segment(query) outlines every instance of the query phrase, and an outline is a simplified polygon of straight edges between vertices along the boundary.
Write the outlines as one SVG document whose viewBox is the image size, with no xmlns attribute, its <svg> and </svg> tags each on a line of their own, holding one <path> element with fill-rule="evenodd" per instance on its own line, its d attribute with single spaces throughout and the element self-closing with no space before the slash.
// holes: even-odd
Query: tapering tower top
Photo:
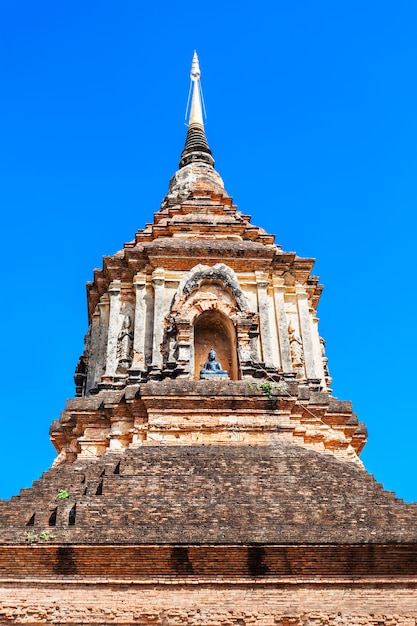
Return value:
<svg viewBox="0 0 417 626">
<path fill-rule="evenodd" d="M 194 51 L 190 76 L 192 83 L 192 97 L 188 125 L 198 125 L 204 128 L 201 92 L 201 86 L 200 79 L 201 75 L 197 53 Z"/>
<path fill-rule="evenodd" d="M 179 169 L 195 161 L 202 161 L 207 163 L 212 166 L 214 165 L 214 160 L 205 135 L 203 117 L 202 95 L 200 79 L 201 75 L 197 53 L 194 51 L 190 75 L 192 93 L 190 110 L 188 122 L 188 130 L 184 149 L 181 155 L 181 160 L 179 164 Z"/>
</svg>

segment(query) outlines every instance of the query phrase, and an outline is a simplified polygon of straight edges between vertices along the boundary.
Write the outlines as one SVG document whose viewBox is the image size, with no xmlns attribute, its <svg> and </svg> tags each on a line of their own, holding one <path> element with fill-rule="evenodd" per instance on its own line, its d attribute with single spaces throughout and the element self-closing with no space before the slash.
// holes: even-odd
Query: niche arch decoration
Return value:
<svg viewBox="0 0 417 626">
<path fill-rule="evenodd" d="M 254 365 L 258 360 L 259 317 L 257 312 L 251 312 L 234 270 L 223 264 L 217 264 L 213 267 L 198 265 L 188 272 L 180 283 L 173 299 L 169 313 L 166 318 L 166 330 L 163 344 L 164 376 L 182 376 L 198 378 L 200 370 L 207 356 L 203 351 L 214 348 L 223 361 L 222 365 L 229 373 L 229 378 L 236 380 L 252 374 Z"/>
</svg>

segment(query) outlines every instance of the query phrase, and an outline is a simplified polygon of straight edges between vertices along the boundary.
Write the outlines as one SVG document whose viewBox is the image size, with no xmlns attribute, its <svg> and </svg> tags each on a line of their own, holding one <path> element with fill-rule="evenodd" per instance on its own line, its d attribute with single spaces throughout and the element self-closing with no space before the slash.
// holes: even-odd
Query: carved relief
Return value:
<svg viewBox="0 0 417 626">
<path fill-rule="evenodd" d="M 170 369 L 174 369 L 178 358 L 178 350 L 177 331 L 176 326 L 174 322 L 170 323 L 172 324 L 167 324 L 165 328 L 163 343 L 163 359 L 164 367 Z"/>
<path fill-rule="evenodd" d="M 82 397 L 85 393 L 85 389 L 87 374 L 88 361 L 87 356 L 81 355 L 78 361 L 75 371 L 74 376 L 74 380 L 76 388 L 76 392 L 75 393 L 76 397 Z"/>
<path fill-rule="evenodd" d="M 322 359 L 324 373 L 325 377 L 325 381 L 328 388 L 330 387 L 332 380 L 332 379 L 329 373 L 328 364 L 328 359 L 325 354 L 325 341 L 321 336 L 320 338 L 320 343 Z"/>
<path fill-rule="evenodd" d="M 126 373 L 130 366 L 132 359 L 131 355 L 132 349 L 133 334 L 131 330 L 132 323 L 130 315 L 125 315 L 123 322 L 122 328 L 118 336 L 117 343 L 117 358 L 118 360 L 117 373 Z"/>
<path fill-rule="evenodd" d="M 296 333 L 290 322 L 288 328 L 288 332 L 289 336 L 291 357 L 293 369 L 297 372 L 298 375 L 303 376 L 304 372 L 304 356 L 302 340 Z"/>
</svg>

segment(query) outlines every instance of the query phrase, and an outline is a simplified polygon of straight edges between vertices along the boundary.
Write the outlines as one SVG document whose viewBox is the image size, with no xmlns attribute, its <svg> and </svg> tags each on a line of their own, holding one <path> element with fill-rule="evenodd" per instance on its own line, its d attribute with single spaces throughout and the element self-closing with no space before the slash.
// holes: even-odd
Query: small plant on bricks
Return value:
<svg viewBox="0 0 417 626">
<path fill-rule="evenodd" d="M 33 533 L 29 532 L 26 533 L 25 540 L 26 542 L 31 544 L 41 542 L 47 542 L 52 540 L 56 537 L 52 535 L 50 531 L 44 531 L 38 535 Z"/>
<path fill-rule="evenodd" d="M 270 381 L 265 381 L 261 383 L 250 383 L 249 386 L 250 389 L 258 391 L 270 398 L 273 396 L 274 391 L 281 392 L 286 391 L 287 387 L 286 383 L 273 383 Z"/>
<path fill-rule="evenodd" d="M 41 533 L 40 532 L 39 539 L 42 541 L 47 542 L 56 538 L 54 537 L 56 536 L 52 535 L 49 531 L 45 531 Z"/>
</svg>

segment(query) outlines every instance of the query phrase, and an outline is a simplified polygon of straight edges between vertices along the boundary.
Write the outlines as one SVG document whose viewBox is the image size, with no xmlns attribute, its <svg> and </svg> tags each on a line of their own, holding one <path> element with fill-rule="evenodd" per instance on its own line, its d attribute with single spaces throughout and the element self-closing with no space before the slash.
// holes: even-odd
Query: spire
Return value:
<svg viewBox="0 0 417 626">
<path fill-rule="evenodd" d="M 196 51 L 194 51 L 190 76 L 193 87 L 191 105 L 188 125 L 191 126 L 197 125 L 204 129 L 201 95 L 201 87 L 200 78 L 201 74 L 200 70 L 198 57 Z"/>
<path fill-rule="evenodd" d="M 197 53 L 194 50 L 190 76 L 192 93 L 190 110 L 188 122 L 188 130 L 184 149 L 181 155 L 181 160 L 178 167 L 181 168 L 195 161 L 202 161 L 212 166 L 214 165 L 214 160 L 205 135 L 203 117 L 202 98 L 200 80 L 201 75 Z"/>
</svg>

